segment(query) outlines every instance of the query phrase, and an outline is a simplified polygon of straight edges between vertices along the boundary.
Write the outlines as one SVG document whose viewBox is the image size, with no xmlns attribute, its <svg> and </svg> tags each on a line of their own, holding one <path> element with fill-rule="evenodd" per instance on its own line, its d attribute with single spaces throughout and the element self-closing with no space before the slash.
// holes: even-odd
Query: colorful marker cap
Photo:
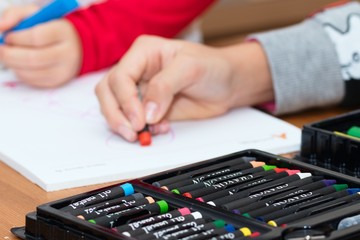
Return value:
<svg viewBox="0 0 360 240">
<path fill-rule="evenodd" d="M 360 188 L 349 188 L 348 190 L 347 188 L 347 192 L 350 194 L 348 195 L 359 194 L 360 190 Z"/>
<path fill-rule="evenodd" d="M 213 222 L 216 228 L 221 228 L 225 227 L 225 223 L 226 225 L 225 221 L 218 219 L 220 220 L 216 220 Z"/>
<path fill-rule="evenodd" d="M 276 166 L 272 165 L 263 165 L 262 168 L 266 171 L 267 171 L 277 168 Z"/>
<path fill-rule="evenodd" d="M 360 127 L 356 126 L 352 126 L 347 132 L 347 134 L 353 137 L 355 137 L 360 138 Z"/>
<path fill-rule="evenodd" d="M 226 231 L 229 232 L 234 232 L 235 231 L 235 227 L 231 224 L 227 224 L 225 227 Z"/>
<path fill-rule="evenodd" d="M 250 236 L 252 233 L 250 229 L 246 227 L 241 228 L 239 229 L 243 234 L 245 237 L 248 236 Z"/>
<path fill-rule="evenodd" d="M 190 198 L 192 198 L 192 195 L 191 194 L 187 192 L 188 193 L 181 194 L 184 196 Z"/>
<path fill-rule="evenodd" d="M 187 215 L 191 213 L 190 209 L 185 207 L 186 208 L 181 208 L 177 210 L 181 213 L 182 216 Z"/>
<path fill-rule="evenodd" d="M 119 186 L 124 190 L 124 195 L 127 196 L 133 194 L 135 190 L 134 189 L 132 185 L 133 184 L 127 183 L 123 184 Z"/>
<path fill-rule="evenodd" d="M 166 201 L 162 200 L 155 202 L 159 205 L 160 211 L 160 213 L 167 213 L 169 209 L 168 203 Z"/>
<path fill-rule="evenodd" d="M 151 135 L 152 134 L 148 131 L 144 131 L 138 134 L 138 139 L 142 147 L 143 146 L 147 146 L 151 145 L 152 140 Z"/>
<path fill-rule="evenodd" d="M 180 193 L 177 189 L 173 189 L 170 191 L 176 194 L 180 194 Z"/>
<path fill-rule="evenodd" d="M 274 227 L 277 227 L 277 223 L 274 221 L 272 220 L 268 222 L 268 224 Z"/>
</svg>

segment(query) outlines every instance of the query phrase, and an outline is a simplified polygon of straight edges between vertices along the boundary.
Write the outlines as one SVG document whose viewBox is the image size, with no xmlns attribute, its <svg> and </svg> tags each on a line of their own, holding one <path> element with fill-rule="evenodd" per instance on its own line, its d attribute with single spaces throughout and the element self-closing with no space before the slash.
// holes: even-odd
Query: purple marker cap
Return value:
<svg viewBox="0 0 360 240">
<path fill-rule="evenodd" d="M 330 186 L 336 184 L 336 180 L 335 180 L 329 179 L 331 180 L 322 180 L 322 181 L 326 186 Z"/>
<path fill-rule="evenodd" d="M 241 214 L 241 212 L 237 209 L 232 210 L 232 212 L 236 214 Z"/>
</svg>

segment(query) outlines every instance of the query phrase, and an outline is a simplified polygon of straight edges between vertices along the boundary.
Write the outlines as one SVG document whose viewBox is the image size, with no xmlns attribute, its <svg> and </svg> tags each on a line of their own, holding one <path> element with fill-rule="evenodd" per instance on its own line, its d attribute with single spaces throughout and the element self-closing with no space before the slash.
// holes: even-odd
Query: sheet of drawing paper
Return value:
<svg viewBox="0 0 360 240">
<path fill-rule="evenodd" d="M 172 122 L 171 127 L 171 132 L 165 135 L 154 136 L 152 145 L 148 147 L 142 147 L 137 143 L 126 142 L 122 138 L 110 131 L 99 110 L 99 106 L 93 89 L 104 74 L 101 72 L 82 77 L 63 87 L 55 89 L 35 89 L 19 82 L 10 74 L 0 74 L 0 159 L 32 181 L 47 191 L 51 191 L 117 180 L 122 180 L 139 177 L 191 163 L 246 149 L 258 149 L 274 153 L 282 153 L 299 150 L 301 133 L 299 129 L 281 120 L 251 108 L 246 108 L 235 110 L 223 116 L 207 120 Z"/>
</svg>

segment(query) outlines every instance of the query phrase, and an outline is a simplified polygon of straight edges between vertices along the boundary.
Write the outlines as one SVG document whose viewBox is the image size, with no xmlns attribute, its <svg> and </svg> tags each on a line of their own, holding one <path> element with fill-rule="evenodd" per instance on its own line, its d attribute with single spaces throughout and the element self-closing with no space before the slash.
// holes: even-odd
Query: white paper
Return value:
<svg viewBox="0 0 360 240">
<path fill-rule="evenodd" d="M 300 129 L 274 117 L 251 108 L 238 109 L 220 117 L 206 120 L 175 122 L 171 124 L 171 130 L 169 134 L 153 137 L 153 144 L 149 147 L 142 147 L 137 143 L 129 143 L 109 130 L 106 123 L 99 110 L 99 106 L 94 93 L 94 87 L 104 74 L 100 72 L 77 79 L 62 88 L 42 90 L 33 88 L 16 81 L 11 75 L 1 74 L 0 80 L 0 159 L 32 181 L 47 191 L 51 191 L 118 180 L 122 180 L 140 177 L 161 171 L 246 149 L 258 149 L 274 153 L 282 153 L 299 150 L 300 142 Z"/>
</svg>

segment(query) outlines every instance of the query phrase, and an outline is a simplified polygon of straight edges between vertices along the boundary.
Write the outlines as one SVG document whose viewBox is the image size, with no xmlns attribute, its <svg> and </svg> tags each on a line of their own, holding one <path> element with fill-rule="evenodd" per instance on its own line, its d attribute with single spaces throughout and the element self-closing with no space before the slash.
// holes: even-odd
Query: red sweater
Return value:
<svg viewBox="0 0 360 240">
<path fill-rule="evenodd" d="M 96 4 L 88 8 L 79 10 L 65 17 L 72 23 L 77 30 L 82 44 L 82 65 L 79 74 L 82 74 L 108 67 L 116 63 L 131 45 L 134 40 L 140 35 L 145 34 L 159 35 L 165 37 L 174 37 L 216 0 L 107 0 L 107 1 Z"/>
</svg>

